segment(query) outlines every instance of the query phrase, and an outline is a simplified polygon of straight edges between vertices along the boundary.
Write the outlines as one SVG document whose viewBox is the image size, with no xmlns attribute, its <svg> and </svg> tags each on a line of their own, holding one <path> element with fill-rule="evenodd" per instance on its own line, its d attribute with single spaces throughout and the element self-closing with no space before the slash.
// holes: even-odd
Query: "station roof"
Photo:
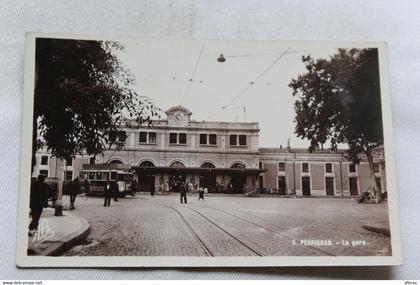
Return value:
<svg viewBox="0 0 420 285">
<path fill-rule="evenodd" d="M 235 174 L 250 175 L 257 175 L 266 171 L 266 169 L 250 168 L 241 169 L 239 168 L 211 168 L 189 167 L 158 167 L 136 166 L 132 166 L 131 169 L 139 173 L 146 174 L 189 174 L 193 173 L 198 174 L 227 174 L 231 175 Z"/>
</svg>

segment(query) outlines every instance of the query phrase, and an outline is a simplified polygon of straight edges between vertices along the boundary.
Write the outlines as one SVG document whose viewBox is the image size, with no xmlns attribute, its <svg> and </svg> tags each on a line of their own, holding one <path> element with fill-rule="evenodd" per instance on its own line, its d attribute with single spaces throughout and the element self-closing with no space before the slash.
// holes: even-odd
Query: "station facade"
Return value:
<svg viewBox="0 0 420 285">
<path fill-rule="evenodd" d="M 192 112 L 182 106 L 175 106 L 166 111 L 167 119 L 154 121 L 150 126 L 126 129 L 125 147 L 119 151 L 111 150 L 105 151 L 102 156 L 92 157 L 79 155 L 68 161 L 62 161 L 53 157 L 45 150 L 38 151 L 36 155 L 36 164 L 33 175 L 43 174 L 49 177 L 57 177 L 61 174 L 65 181 L 73 179 L 85 168 L 97 164 L 119 165 L 131 169 L 139 183 L 141 191 L 149 191 L 153 187 L 165 191 L 178 191 L 175 186 L 182 182 L 198 187 L 207 188 L 209 192 L 239 193 L 256 192 L 284 195 L 333 196 L 355 196 L 370 186 L 370 171 L 368 163 L 363 159 L 358 165 L 346 160 L 345 151 L 320 151 L 309 153 L 307 149 L 277 148 L 264 148 L 259 146 L 259 127 L 257 122 L 212 122 L 191 120 Z M 385 167 L 382 149 L 378 149 L 374 154 L 375 176 L 382 192 L 386 191 Z"/>
</svg>

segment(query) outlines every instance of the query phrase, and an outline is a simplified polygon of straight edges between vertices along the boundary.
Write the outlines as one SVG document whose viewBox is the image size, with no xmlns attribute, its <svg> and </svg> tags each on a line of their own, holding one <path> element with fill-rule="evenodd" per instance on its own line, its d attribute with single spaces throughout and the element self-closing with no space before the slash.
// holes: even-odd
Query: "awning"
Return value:
<svg viewBox="0 0 420 285">
<path fill-rule="evenodd" d="M 249 175 L 257 175 L 267 171 L 267 169 L 249 168 L 242 169 L 238 168 L 210 168 L 188 167 L 161 167 L 139 166 L 132 166 L 131 169 L 140 174 L 217 174 L 232 175 L 236 174 Z"/>
</svg>

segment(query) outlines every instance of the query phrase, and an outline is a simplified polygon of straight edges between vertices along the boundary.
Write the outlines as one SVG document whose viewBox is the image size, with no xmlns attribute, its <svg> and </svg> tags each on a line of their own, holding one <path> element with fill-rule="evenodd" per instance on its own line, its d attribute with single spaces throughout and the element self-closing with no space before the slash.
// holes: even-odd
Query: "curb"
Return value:
<svg viewBox="0 0 420 285">
<path fill-rule="evenodd" d="M 90 227 L 87 221 L 83 218 L 78 217 L 82 224 L 82 226 L 75 232 L 65 237 L 65 240 L 52 244 L 44 249 L 45 250 L 31 252 L 30 256 L 31 255 L 36 256 L 59 256 L 68 249 L 84 240 L 88 236 L 90 232 Z"/>
<path fill-rule="evenodd" d="M 363 225 L 362 227 L 367 230 L 377 233 L 382 234 L 386 236 L 390 237 L 390 229 L 378 226 L 367 225 Z"/>
</svg>

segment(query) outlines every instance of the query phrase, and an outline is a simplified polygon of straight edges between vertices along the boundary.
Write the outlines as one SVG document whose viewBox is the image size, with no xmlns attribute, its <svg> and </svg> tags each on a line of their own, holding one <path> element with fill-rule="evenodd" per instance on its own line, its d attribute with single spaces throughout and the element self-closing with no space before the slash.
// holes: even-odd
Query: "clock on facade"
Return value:
<svg viewBox="0 0 420 285">
<path fill-rule="evenodd" d="M 169 124 L 175 126 L 188 126 L 189 124 L 191 112 L 190 112 L 185 108 L 181 106 L 178 106 L 170 109 L 172 109 L 169 113 L 167 110 L 168 122 Z"/>
</svg>

